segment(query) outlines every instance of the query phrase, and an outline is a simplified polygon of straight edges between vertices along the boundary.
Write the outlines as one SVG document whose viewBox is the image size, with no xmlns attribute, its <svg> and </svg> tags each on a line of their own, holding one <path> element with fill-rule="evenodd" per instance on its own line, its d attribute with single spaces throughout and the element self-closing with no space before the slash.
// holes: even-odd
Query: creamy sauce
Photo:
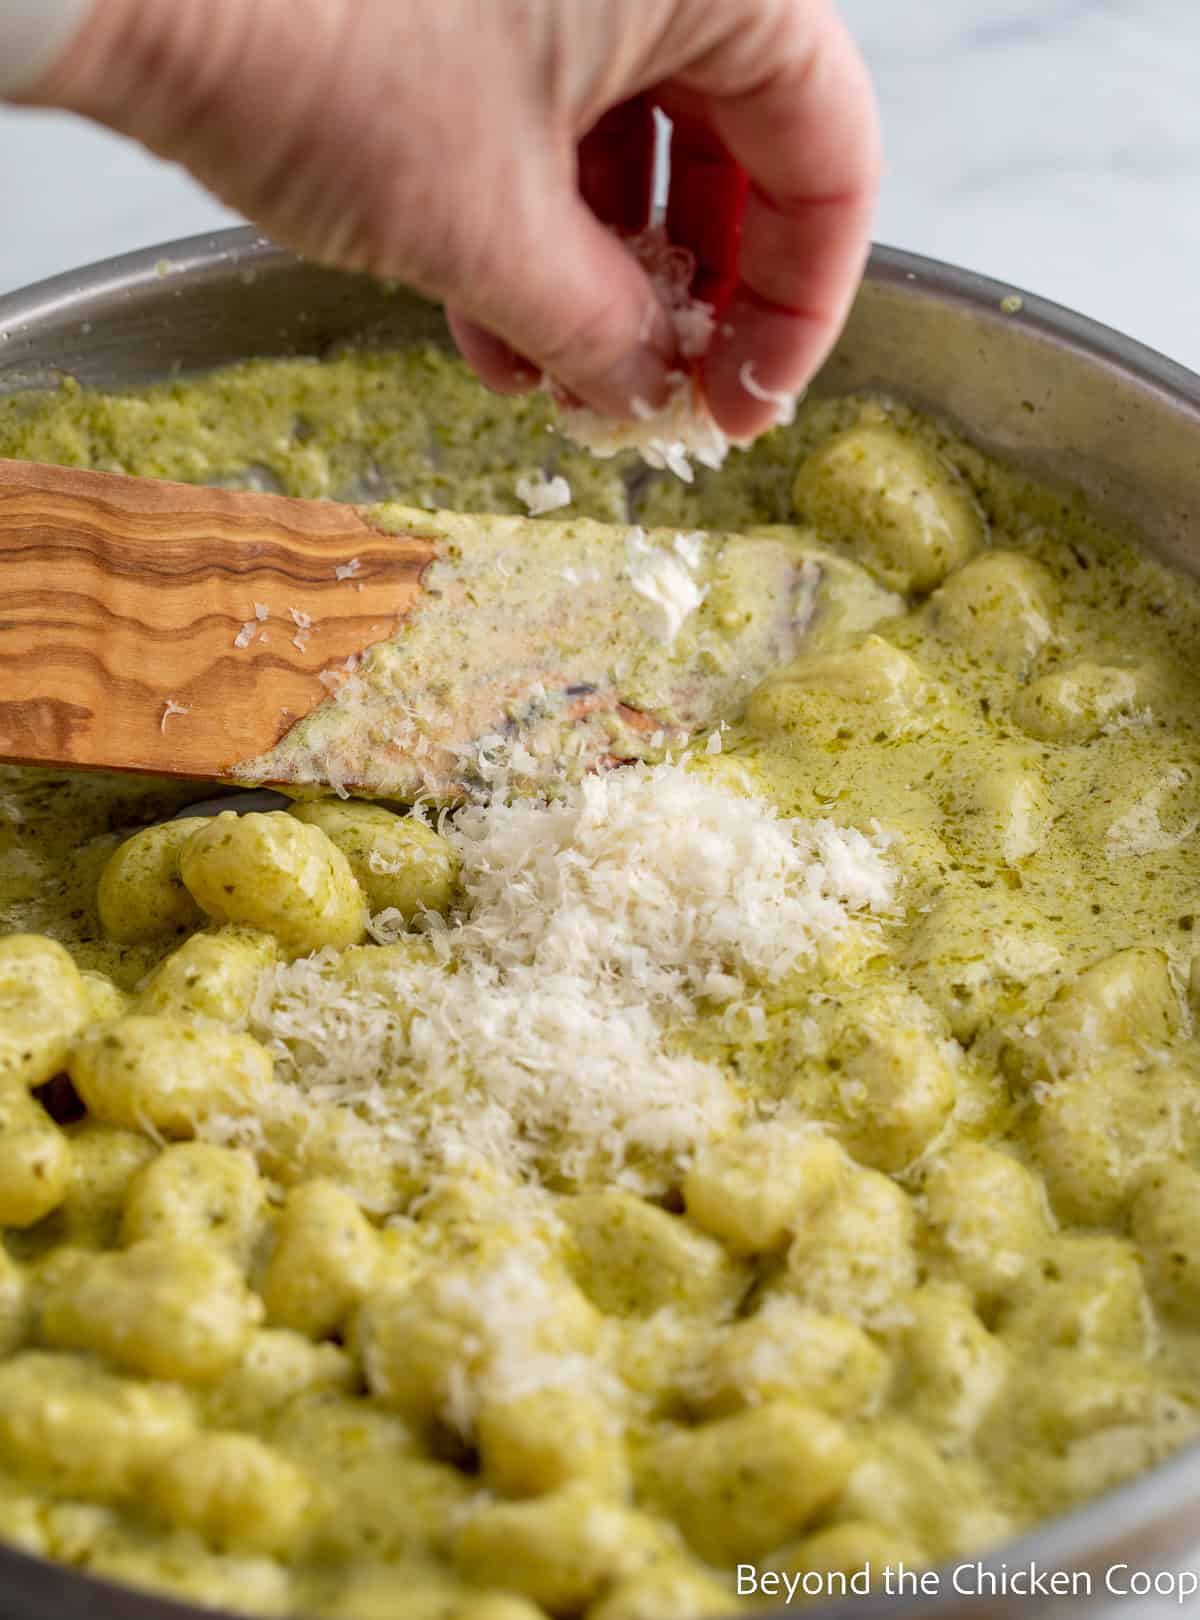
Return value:
<svg viewBox="0 0 1200 1620">
<path fill-rule="evenodd" d="M 521 750 L 525 779 L 544 784 L 579 775 L 600 763 L 651 757 L 738 710 L 766 674 L 793 657 L 815 615 L 836 611 L 842 581 L 829 578 L 800 537 L 749 537 L 622 528 L 585 520 L 531 526 L 521 519 L 433 514 L 389 502 L 371 513 L 374 525 L 435 541 L 439 555 L 423 574 L 423 600 L 390 639 L 367 648 L 351 669 L 327 677 L 335 693 L 266 754 L 237 767 L 243 780 L 309 787 L 321 784 L 410 802 L 421 796 L 447 797 L 446 783 L 481 780 L 472 766 L 480 748 Z M 890 599 L 863 577 L 858 592 L 882 612 Z"/>
<path fill-rule="evenodd" d="M 1027 484 L 903 407 L 863 399 L 821 404 L 688 488 L 622 458 L 595 464 L 553 434 L 545 400 L 487 397 L 456 362 L 433 352 L 259 365 L 120 397 L 62 391 L 0 401 L 0 454 L 341 499 L 397 500 L 393 523 L 454 542 L 456 512 L 523 513 L 517 482 L 534 474 L 568 479 L 574 507 L 546 521 L 548 544 L 536 559 L 497 523 L 485 568 L 529 569 L 530 590 L 566 619 L 555 690 L 566 689 L 590 617 L 570 618 L 581 582 L 561 579 L 572 534 L 628 584 L 628 539 L 589 523 L 638 524 L 665 554 L 676 536 L 710 535 L 694 604 L 620 695 L 691 729 L 674 684 L 678 660 L 761 590 L 763 558 L 790 588 L 821 578 L 783 617 L 804 636 L 794 647 L 758 619 L 753 691 L 719 689 L 731 722 L 694 769 L 781 812 L 882 835 L 902 881 L 897 913 L 850 949 L 764 988 L 741 1022 L 707 1005 L 672 1032 L 673 1053 L 715 1065 L 739 1101 L 740 1121 L 818 1126 L 854 1159 L 857 1194 L 817 1199 L 782 1247 L 755 1247 L 728 1212 L 746 1198 L 746 1176 L 656 1184 L 650 1200 L 595 1184 L 565 1190 L 543 1169 L 546 1217 L 568 1221 L 570 1273 L 618 1350 L 584 1405 L 540 1408 L 531 1432 L 418 1432 L 381 1342 L 412 1343 L 411 1364 L 454 1357 L 421 1317 L 283 1331 L 284 1308 L 254 1329 L 256 1353 L 216 1377 L 156 1375 L 158 1433 L 191 1423 L 258 1439 L 279 1467 L 261 1495 L 300 1504 L 248 1550 L 211 1500 L 195 1507 L 205 1451 L 186 1481 L 147 1461 L 153 1501 L 125 1484 L 54 1486 L 14 1440 L 23 1386 L 40 1399 L 41 1362 L 0 1362 L 0 1533 L 52 1558 L 217 1604 L 342 1618 L 488 1615 L 478 1585 L 513 1592 L 494 1620 L 587 1612 L 600 1620 L 718 1610 L 737 1560 L 827 1571 L 974 1555 L 1146 1468 L 1194 1435 L 1200 1410 L 1200 1044 L 1192 1031 L 1200 809 L 1200 591 L 1099 525 L 1075 503 Z M 98 876 L 124 835 L 200 795 L 159 783 L 7 770 L 0 782 L 0 927 L 49 936 L 127 993 L 178 943 L 106 940 L 95 909 Z M 151 1136 L 82 1119 L 62 1128 L 78 1169 L 53 1214 L 7 1233 L 16 1296 L 8 1352 L 91 1342 L 62 1276 L 117 1249 L 135 1174 L 161 1152 Z M 365 1178 L 333 1134 L 299 1177 L 333 1181 L 370 1215 L 353 1241 L 327 1212 L 322 1231 L 345 1237 L 342 1285 L 361 1245 L 416 1246 L 448 1268 L 522 1234 L 523 1190 L 451 1173 L 433 1187 Z M 445 592 L 420 637 L 388 646 L 284 747 L 282 776 L 333 749 L 348 782 L 367 749 L 413 742 L 381 736 L 378 702 L 422 674 L 471 579 L 447 557 Z M 260 1155 L 241 1271 L 267 1303 L 287 1166 Z M 529 1484 L 546 1435 L 590 1424 L 587 1509 Z M 755 1539 L 758 1503 L 778 1512 L 786 1457 L 803 1443 L 839 1486 Z M 72 1376 L 78 1401 L 120 1349 L 106 1339 Z M 596 749 L 624 757 L 646 752 L 643 733 L 607 729 Z M 744 557 L 751 575 L 722 595 L 724 556 Z M 678 1584 L 649 1608 L 654 1557 Z M 341 1099 L 323 1104 L 322 1127 L 355 1112 Z M 739 1451 L 740 1474 L 720 1451 L 723 1421 Z M 573 1355 L 581 1343 L 565 1303 L 558 1318 Z M 794 1433 L 794 1408 L 821 1413 Z"/>
</svg>

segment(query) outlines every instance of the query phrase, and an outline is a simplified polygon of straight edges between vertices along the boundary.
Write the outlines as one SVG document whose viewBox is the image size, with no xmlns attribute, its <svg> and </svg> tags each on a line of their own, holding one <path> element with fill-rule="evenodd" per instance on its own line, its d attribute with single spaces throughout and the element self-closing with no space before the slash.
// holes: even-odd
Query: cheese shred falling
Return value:
<svg viewBox="0 0 1200 1620">
<path fill-rule="evenodd" d="M 677 535 L 672 550 L 652 546 L 643 529 L 633 528 L 627 542 L 627 573 L 633 591 L 651 603 L 655 610 L 654 631 L 660 641 L 671 648 L 686 621 L 705 599 L 706 589 L 697 584 L 693 572 L 703 558 L 704 535 Z"/>
<path fill-rule="evenodd" d="M 160 731 L 165 734 L 168 721 L 175 716 L 182 716 L 190 713 L 190 706 L 180 704 L 172 697 L 168 696 L 165 700 L 160 722 Z"/>
<path fill-rule="evenodd" d="M 575 1186 L 601 1175 L 646 1192 L 667 1187 L 700 1142 L 731 1127 L 737 1116 L 737 1098 L 719 1064 L 690 1055 L 682 1039 L 701 1006 L 745 1001 L 892 908 L 897 884 L 884 835 L 778 817 L 766 802 L 746 798 L 675 763 L 593 775 L 551 802 L 497 798 L 465 809 L 444 829 L 462 860 L 463 909 L 457 919 L 426 916 L 426 931 L 343 957 L 330 952 L 269 969 L 260 986 L 251 1027 L 275 1051 L 281 1076 L 314 1103 L 349 1106 L 365 1118 L 396 1160 L 431 1173 L 484 1159 L 518 1176 Z"/>
<path fill-rule="evenodd" d="M 570 484 L 563 476 L 547 477 L 544 473 L 519 478 L 515 486 L 515 494 L 526 506 L 531 516 L 539 516 L 572 504 L 572 494 Z"/>
</svg>

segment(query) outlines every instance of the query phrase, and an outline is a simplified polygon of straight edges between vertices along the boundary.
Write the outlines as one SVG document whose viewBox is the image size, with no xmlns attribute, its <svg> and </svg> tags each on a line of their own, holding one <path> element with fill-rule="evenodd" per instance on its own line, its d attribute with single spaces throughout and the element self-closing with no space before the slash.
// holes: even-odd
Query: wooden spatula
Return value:
<svg viewBox="0 0 1200 1620">
<path fill-rule="evenodd" d="M 673 538 L 593 524 L 434 515 L 392 506 L 362 508 L 0 460 L 0 759 L 12 762 L 139 771 L 187 777 L 324 786 L 403 798 L 423 792 L 449 798 L 478 774 L 478 744 L 526 740 L 544 760 L 570 735 L 585 738 L 576 763 L 630 757 L 714 721 L 794 647 L 814 608 L 819 570 L 785 542 L 708 536 L 707 592 L 734 567 L 754 569 L 768 607 L 755 633 L 709 630 L 670 642 L 670 612 L 636 571 L 671 569 Z M 696 562 L 696 536 L 679 554 Z"/>
</svg>

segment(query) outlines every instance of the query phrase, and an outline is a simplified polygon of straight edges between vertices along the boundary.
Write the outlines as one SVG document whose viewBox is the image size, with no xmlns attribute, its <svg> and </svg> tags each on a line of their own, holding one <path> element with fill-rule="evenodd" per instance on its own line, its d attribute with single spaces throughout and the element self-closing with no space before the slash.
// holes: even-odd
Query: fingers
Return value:
<svg viewBox="0 0 1200 1620">
<path fill-rule="evenodd" d="M 495 392 L 504 395 L 515 395 L 530 392 L 540 384 L 541 372 L 506 344 L 475 323 L 458 309 L 449 309 L 447 313 L 448 323 L 455 343 L 460 353 L 482 382 Z"/>
<path fill-rule="evenodd" d="M 535 221 L 510 233 L 492 270 L 474 298 L 466 287 L 458 300 L 468 317 L 495 334 L 576 399 L 603 413 L 628 419 L 641 401 L 655 407 L 666 397 L 668 372 L 677 364 L 675 332 L 645 273 L 614 234 L 601 224 L 577 194 L 564 185 L 556 193 L 543 189 Z"/>
<path fill-rule="evenodd" d="M 652 203 L 656 134 L 653 110 L 647 98 L 641 95 L 609 111 L 581 141 L 578 153 L 578 181 L 580 195 L 596 217 L 626 236 L 638 233 L 648 225 Z M 486 385 L 502 395 L 528 392 L 539 384 L 541 372 L 509 346 L 456 310 L 449 311 L 449 326 L 462 356 Z"/>
<path fill-rule="evenodd" d="M 652 203 L 656 133 L 653 109 L 647 97 L 638 96 L 609 111 L 578 144 L 576 190 L 566 183 L 568 166 L 536 181 L 527 163 L 521 189 L 527 206 L 510 209 L 503 234 L 495 233 L 488 275 L 458 298 L 450 324 L 460 351 L 486 384 L 505 394 L 525 391 L 547 373 L 565 396 L 611 415 L 629 418 L 636 402 L 658 405 L 666 393 L 666 376 L 677 360 L 674 332 L 647 277 L 613 233 L 635 234 L 648 225 Z"/>
<path fill-rule="evenodd" d="M 775 44 L 776 66 L 755 86 L 727 98 L 716 92 L 709 101 L 713 131 L 752 178 L 742 226 L 737 281 L 704 367 L 704 384 L 710 408 L 720 425 L 734 438 L 748 438 L 772 424 L 778 407 L 747 389 L 793 393 L 805 385 L 832 347 L 853 299 L 866 256 L 879 166 L 878 122 L 869 79 L 856 48 L 832 12 L 820 11 L 813 27 L 810 8 L 794 6 L 789 34 Z"/>
<path fill-rule="evenodd" d="M 629 418 L 638 400 L 656 406 L 665 396 L 667 374 L 677 363 L 675 332 L 647 276 L 616 235 L 599 222 L 575 189 L 573 151 L 565 152 L 561 162 L 523 147 L 521 159 L 492 191 L 500 197 L 491 210 L 456 208 L 443 232 L 427 234 L 420 283 L 443 296 L 454 311 L 454 333 L 485 381 L 507 392 L 520 390 L 543 371 L 568 395 L 605 414 Z M 473 178 L 459 186 L 475 194 L 480 188 Z"/>
</svg>

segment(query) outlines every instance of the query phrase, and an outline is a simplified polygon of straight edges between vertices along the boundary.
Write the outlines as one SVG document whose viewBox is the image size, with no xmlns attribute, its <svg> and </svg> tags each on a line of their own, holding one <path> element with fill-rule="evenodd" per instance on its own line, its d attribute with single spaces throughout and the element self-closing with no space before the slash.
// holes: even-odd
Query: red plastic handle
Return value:
<svg viewBox="0 0 1200 1620">
<path fill-rule="evenodd" d="M 640 96 L 611 109 L 583 139 L 578 150 L 579 187 L 584 200 L 600 219 L 625 234 L 636 234 L 648 225 L 652 203 L 656 131 L 652 105 L 647 97 Z"/>
<path fill-rule="evenodd" d="M 710 302 L 719 314 L 737 286 L 739 245 L 749 189 L 748 176 L 732 159 L 718 139 L 704 126 L 676 119 L 672 133 L 670 186 L 668 194 L 666 224 L 669 240 L 690 250 L 696 261 L 693 296 Z"/>
<path fill-rule="evenodd" d="M 749 188 L 746 174 L 729 156 L 722 143 L 702 124 L 675 116 L 671 141 L 671 169 L 666 218 L 668 239 L 691 252 L 697 264 L 692 291 L 720 311 L 736 287 L 739 244 Z M 582 196 L 599 218 L 624 233 L 638 233 L 648 224 L 652 208 L 656 133 L 652 99 L 641 95 L 611 110 L 581 142 L 579 150 L 579 183 Z"/>
</svg>

